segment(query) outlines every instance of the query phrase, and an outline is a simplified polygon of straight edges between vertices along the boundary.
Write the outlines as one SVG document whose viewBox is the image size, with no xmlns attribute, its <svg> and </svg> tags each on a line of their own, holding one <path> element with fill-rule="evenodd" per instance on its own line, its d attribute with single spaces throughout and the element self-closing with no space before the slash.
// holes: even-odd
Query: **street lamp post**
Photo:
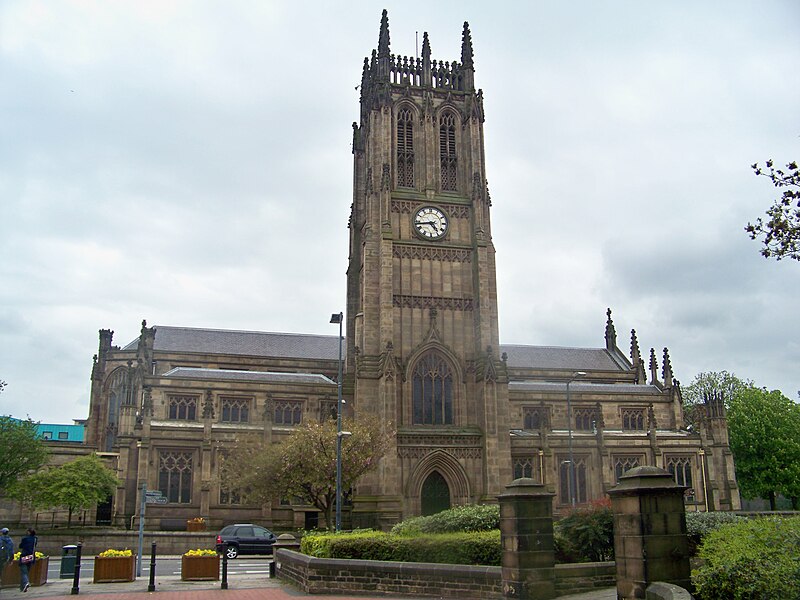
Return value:
<svg viewBox="0 0 800 600">
<path fill-rule="evenodd" d="M 342 482 L 342 407 L 343 403 L 342 394 L 342 342 L 343 312 L 331 315 L 330 323 L 339 323 L 338 357 L 337 396 L 337 428 L 336 451 L 336 496 L 335 529 L 338 533 L 341 529 Z"/>
<path fill-rule="evenodd" d="M 586 372 L 579 371 L 572 374 L 566 383 L 567 412 L 568 424 L 568 441 L 569 461 L 568 482 L 570 501 L 571 506 L 576 506 L 576 488 L 575 467 L 573 451 L 573 422 L 571 405 L 570 384 L 575 380 L 586 376 Z"/>
</svg>

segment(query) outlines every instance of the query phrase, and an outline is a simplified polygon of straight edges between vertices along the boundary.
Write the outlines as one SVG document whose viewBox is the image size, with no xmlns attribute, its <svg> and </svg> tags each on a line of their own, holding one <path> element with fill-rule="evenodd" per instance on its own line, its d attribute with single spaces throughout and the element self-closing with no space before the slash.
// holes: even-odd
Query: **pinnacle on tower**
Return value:
<svg viewBox="0 0 800 600">
<path fill-rule="evenodd" d="M 613 350 L 616 346 L 616 332 L 614 324 L 611 315 L 611 310 L 609 307 L 607 310 L 607 321 L 606 325 L 605 334 L 606 347 L 609 351 Z"/>
<path fill-rule="evenodd" d="M 379 36 L 378 49 L 378 58 L 390 57 L 390 41 L 388 19 L 388 13 L 385 8 L 382 13 Z"/>
<path fill-rule="evenodd" d="M 468 22 L 466 20 L 464 24 L 462 36 L 461 62 L 464 69 L 474 69 L 472 40 Z"/>
</svg>

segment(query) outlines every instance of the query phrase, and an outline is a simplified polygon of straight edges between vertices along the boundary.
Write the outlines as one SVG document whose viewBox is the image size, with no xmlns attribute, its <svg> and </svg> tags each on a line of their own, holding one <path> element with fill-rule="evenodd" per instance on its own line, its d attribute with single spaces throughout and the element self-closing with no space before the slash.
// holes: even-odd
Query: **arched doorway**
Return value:
<svg viewBox="0 0 800 600">
<path fill-rule="evenodd" d="M 424 480 L 421 491 L 421 515 L 425 516 L 434 514 L 450 508 L 450 489 L 444 477 L 437 471 L 434 471 Z"/>
</svg>

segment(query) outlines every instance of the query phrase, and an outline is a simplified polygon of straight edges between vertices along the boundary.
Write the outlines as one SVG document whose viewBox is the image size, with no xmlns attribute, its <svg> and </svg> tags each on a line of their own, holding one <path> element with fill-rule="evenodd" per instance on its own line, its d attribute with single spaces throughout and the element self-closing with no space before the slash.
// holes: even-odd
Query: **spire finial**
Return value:
<svg viewBox="0 0 800 600">
<path fill-rule="evenodd" d="M 649 364 L 650 370 L 651 382 L 650 380 L 651 386 L 657 382 L 657 361 L 654 348 L 650 348 L 650 360 Z"/>
<path fill-rule="evenodd" d="M 468 22 L 466 20 L 463 25 L 461 59 L 462 67 L 466 69 L 474 69 L 472 41 Z"/>
<path fill-rule="evenodd" d="M 388 18 L 388 13 L 385 8 L 382 13 L 379 36 L 378 49 L 378 58 L 388 57 L 390 53 L 390 42 Z"/>
<path fill-rule="evenodd" d="M 635 364 L 639 361 L 641 361 L 641 357 L 638 339 L 634 328 L 631 331 L 631 361 Z"/>
<path fill-rule="evenodd" d="M 665 347 L 663 351 L 663 363 L 662 374 L 664 383 L 667 387 L 671 387 L 673 378 L 672 368 L 668 350 L 669 349 Z"/>
<path fill-rule="evenodd" d="M 431 48 L 429 40 L 428 32 L 424 32 L 423 35 L 422 54 L 423 60 L 427 60 L 430 61 L 431 52 Z"/>
<path fill-rule="evenodd" d="M 608 350 L 613 350 L 616 346 L 616 333 L 611 314 L 611 310 L 609 307 L 607 310 L 607 321 L 606 325 L 605 334 L 606 346 Z"/>
</svg>

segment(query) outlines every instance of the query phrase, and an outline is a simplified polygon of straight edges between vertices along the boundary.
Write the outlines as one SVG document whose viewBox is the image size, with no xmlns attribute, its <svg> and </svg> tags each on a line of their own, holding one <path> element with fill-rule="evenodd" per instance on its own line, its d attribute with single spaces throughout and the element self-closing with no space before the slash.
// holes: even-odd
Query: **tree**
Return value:
<svg viewBox="0 0 800 600">
<path fill-rule="evenodd" d="M 61 466 L 51 468 L 32 475 L 21 482 L 13 492 L 16 498 L 36 508 L 51 508 L 62 507 L 68 509 L 68 525 L 71 525 L 72 514 L 77 510 L 87 509 L 105 500 L 114 493 L 119 482 L 114 471 L 105 466 L 95 453 L 74 460 Z"/>
<path fill-rule="evenodd" d="M 40 438 L 37 429 L 37 424 L 29 419 L 24 421 L 7 416 L 0 416 L 0 493 L 7 494 L 20 478 L 41 468 L 47 460 L 48 452 L 44 442 Z"/>
<path fill-rule="evenodd" d="M 751 166 L 757 176 L 767 176 L 776 188 L 784 188 L 781 196 L 766 212 L 769 219 L 765 224 L 760 217 L 754 224 L 748 223 L 745 230 L 754 240 L 763 236 L 761 254 L 766 258 L 774 257 L 777 261 L 787 257 L 800 261 L 800 171 L 796 162 L 787 163 L 786 170 L 774 168 L 773 160 L 769 160 L 765 163 L 766 171 L 756 163 Z"/>
<path fill-rule="evenodd" d="M 336 485 L 336 451 L 337 425 L 335 420 L 329 419 L 322 423 L 308 423 L 298 428 L 282 443 L 269 445 L 253 437 L 240 439 L 222 460 L 222 485 L 227 489 L 237 491 L 250 501 L 265 502 L 275 499 L 297 497 L 319 509 L 324 515 L 326 526 L 331 530 L 334 526 L 332 512 L 335 507 Z M 362 475 L 375 469 L 388 448 L 393 432 L 374 417 L 363 417 L 354 421 L 345 421 L 344 429 L 352 433 L 342 440 L 342 479 L 343 501 L 349 497 L 353 486 Z"/>
<path fill-rule="evenodd" d="M 775 496 L 779 493 L 792 500 L 793 509 L 797 509 L 800 496 L 800 407 L 777 390 L 770 391 L 752 386 L 746 388 L 732 398 L 728 411 L 728 418 L 730 445 L 735 460 L 737 477 L 743 495 L 748 498 L 759 497 L 769 498 L 771 510 L 775 510 Z"/>
</svg>

